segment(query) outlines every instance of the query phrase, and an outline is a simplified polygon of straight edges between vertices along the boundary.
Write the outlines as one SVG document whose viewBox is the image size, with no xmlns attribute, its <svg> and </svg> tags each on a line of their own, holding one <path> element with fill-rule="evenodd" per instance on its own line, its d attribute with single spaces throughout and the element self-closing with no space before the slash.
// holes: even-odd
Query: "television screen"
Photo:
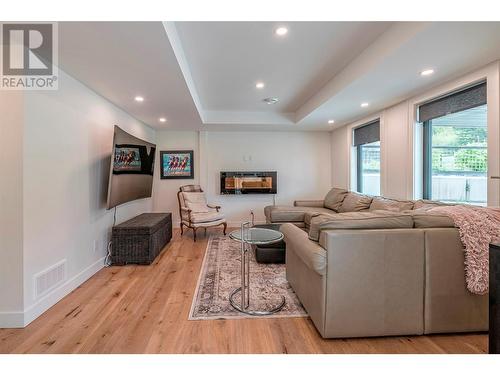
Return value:
<svg viewBox="0 0 500 375">
<path fill-rule="evenodd" d="M 156 145 L 137 138 L 115 126 L 114 133 L 107 201 L 107 208 L 110 209 L 124 203 L 138 199 L 151 197 L 152 192 L 154 165 Z"/>
</svg>

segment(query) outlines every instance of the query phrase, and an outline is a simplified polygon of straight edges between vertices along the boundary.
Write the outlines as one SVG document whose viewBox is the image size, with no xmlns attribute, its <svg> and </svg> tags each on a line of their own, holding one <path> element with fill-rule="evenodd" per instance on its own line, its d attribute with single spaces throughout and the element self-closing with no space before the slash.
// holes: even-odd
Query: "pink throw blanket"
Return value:
<svg viewBox="0 0 500 375">
<path fill-rule="evenodd" d="M 442 213 L 450 217 L 458 229 L 462 243 L 465 249 L 465 274 L 467 287 L 470 292 L 481 295 L 488 293 L 489 279 L 489 244 L 500 240 L 500 209 L 485 208 L 473 206 L 456 205 L 458 206 L 443 206 L 430 209 L 429 212 L 437 212 Z"/>
</svg>

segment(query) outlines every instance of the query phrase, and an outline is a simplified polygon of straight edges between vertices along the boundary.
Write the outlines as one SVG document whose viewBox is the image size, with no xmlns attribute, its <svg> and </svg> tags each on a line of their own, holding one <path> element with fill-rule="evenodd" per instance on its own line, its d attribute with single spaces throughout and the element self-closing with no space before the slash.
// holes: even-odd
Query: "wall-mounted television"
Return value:
<svg viewBox="0 0 500 375">
<path fill-rule="evenodd" d="M 139 199 L 151 197 L 152 191 L 156 145 L 138 138 L 126 132 L 119 127 L 115 125 L 114 132 L 109 179 L 107 201 L 107 208 L 110 209 L 127 202 Z"/>
</svg>

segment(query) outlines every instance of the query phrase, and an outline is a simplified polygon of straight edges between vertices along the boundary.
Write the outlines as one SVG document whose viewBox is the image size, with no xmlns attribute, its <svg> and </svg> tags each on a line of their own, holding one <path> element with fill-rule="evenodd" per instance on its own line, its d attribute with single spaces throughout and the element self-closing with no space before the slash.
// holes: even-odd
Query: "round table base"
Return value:
<svg viewBox="0 0 500 375">
<path fill-rule="evenodd" d="M 237 294 L 241 292 L 241 287 L 240 287 L 236 289 L 230 294 L 229 299 L 231 306 L 238 311 L 249 315 L 256 316 L 262 316 L 271 315 L 281 310 L 285 305 L 286 301 L 284 296 L 280 296 L 281 298 L 281 302 L 275 307 L 269 310 L 259 311 L 244 309 L 238 304 L 239 303 L 234 302 L 233 297 Z"/>
</svg>

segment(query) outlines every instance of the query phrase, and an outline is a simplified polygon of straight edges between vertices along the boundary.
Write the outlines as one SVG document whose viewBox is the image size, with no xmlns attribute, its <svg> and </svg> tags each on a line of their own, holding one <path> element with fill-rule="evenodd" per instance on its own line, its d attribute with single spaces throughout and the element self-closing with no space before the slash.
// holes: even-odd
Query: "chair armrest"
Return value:
<svg viewBox="0 0 500 375">
<path fill-rule="evenodd" d="M 294 201 L 294 206 L 305 207 L 324 207 L 324 200 L 298 200 Z"/>
<path fill-rule="evenodd" d="M 208 204 L 206 205 L 210 208 L 216 209 L 216 210 L 218 213 L 221 208 L 221 206 Z"/>
<path fill-rule="evenodd" d="M 186 207 L 180 207 L 181 212 L 184 212 L 188 214 L 188 219 L 190 223 L 191 221 L 191 214 L 192 210 Z M 182 218 L 181 219 L 182 221 Z"/>
</svg>

